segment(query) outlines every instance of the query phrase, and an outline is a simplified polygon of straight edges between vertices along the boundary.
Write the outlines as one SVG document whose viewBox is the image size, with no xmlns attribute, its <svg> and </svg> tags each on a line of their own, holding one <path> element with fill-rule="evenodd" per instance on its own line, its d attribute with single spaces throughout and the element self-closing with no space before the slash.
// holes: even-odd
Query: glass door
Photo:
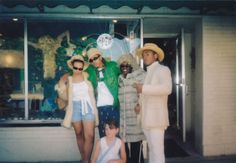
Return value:
<svg viewBox="0 0 236 163">
<path fill-rule="evenodd" d="M 181 29 L 181 31 L 177 38 L 176 39 L 176 74 L 175 79 L 176 97 L 176 105 L 177 123 L 177 129 L 180 130 L 180 133 L 183 141 L 185 142 L 186 140 L 186 112 L 185 99 L 186 93 L 185 95 L 186 89 L 185 68 L 185 55 L 184 36 L 184 29 Z"/>
</svg>

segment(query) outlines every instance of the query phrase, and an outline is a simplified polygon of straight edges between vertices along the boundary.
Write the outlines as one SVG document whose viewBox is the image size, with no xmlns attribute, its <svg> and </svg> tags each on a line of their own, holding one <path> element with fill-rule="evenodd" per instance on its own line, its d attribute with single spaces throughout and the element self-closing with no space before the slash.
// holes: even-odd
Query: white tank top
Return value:
<svg viewBox="0 0 236 163">
<path fill-rule="evenodd" d="M 106 154 L 101 161 L 102 163 L 106 163 L 110 160 L 116 159 L 120 159 L 120 155 L 121 143 L 121 139 L 120 139 L 116 137 L 115 140 L 116 141 L 115 144 L 112 145 L 112 146 Z M 98 157 L 98 160 L 100 160 L 100 157 L 103 156 L 103 155 L 107 150 L 109 147 L 109 146 L 106 141 L 106 139 L 107 138 L 103 137 L 100 142 L 101 150 Z"/>
<path fill-rule="evenodd" d="M 72 101 L 81 101 L 82 107 L 82 113 L 83 115 L 87 113 L 88 113 L 88 109 L 87 105 L 89 104 L 89 105 L 93 110 L 94 112 L 94 108 L 93 108 L 89 94 L 89 88 L 86 82 L 84 80 L 83 82 L 77 83 L 72 83 L 73 88 L 72 90 L 73 94 L 72 98 L 73 97 Z"/>
</svg>

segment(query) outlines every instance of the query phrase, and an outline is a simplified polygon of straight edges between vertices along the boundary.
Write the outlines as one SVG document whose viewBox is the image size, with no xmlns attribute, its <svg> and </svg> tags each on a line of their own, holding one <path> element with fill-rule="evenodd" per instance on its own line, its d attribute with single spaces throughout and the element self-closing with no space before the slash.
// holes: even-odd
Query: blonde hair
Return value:
<svg viewBox="0 0 236 163">
<path fill-rule="evenodd" d="M 140 68 L 135 59 L 132 55 L 133 54 L 124 54 L 121 56 L 120 57 L 117 61 L 117 62 L 119 65 L 119 66 L 123 63 L 125 63 L 130 64 L 134 71 Z"/>
</svg>

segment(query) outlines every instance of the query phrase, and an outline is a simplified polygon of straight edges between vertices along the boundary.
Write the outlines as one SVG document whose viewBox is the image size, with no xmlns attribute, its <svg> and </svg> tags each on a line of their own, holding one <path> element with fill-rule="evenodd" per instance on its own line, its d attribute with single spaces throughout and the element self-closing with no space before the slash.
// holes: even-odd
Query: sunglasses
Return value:
<svg viewBox="0 0 236 163">
<path fill-rule="evenodd" d="M 82 71 L 84 69 L 82 68 L 73 67 L 74 70 L 77 70 Z"/>
<path fill-rule="evenodd" d="M 99 54 L 98 56 L 97 56 L 93 58 L 89 59 L 89 63 L 92 63 L 97 60 L 100 56 Z"/>
</svg>

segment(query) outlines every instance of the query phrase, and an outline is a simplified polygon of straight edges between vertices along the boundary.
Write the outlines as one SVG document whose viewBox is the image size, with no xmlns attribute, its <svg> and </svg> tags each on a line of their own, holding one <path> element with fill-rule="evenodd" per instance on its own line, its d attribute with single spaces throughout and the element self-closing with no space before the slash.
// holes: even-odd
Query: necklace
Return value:
<svg viewBox="0 0 236 163">
<path fill-rule="evenodd" d="M 98 68 L 96 71 L 97 81 L 104 81 L 104 76 L 105 78 L 104 74 L 105 76 L 105 69 L 103 68 Z"/>
</svg>

